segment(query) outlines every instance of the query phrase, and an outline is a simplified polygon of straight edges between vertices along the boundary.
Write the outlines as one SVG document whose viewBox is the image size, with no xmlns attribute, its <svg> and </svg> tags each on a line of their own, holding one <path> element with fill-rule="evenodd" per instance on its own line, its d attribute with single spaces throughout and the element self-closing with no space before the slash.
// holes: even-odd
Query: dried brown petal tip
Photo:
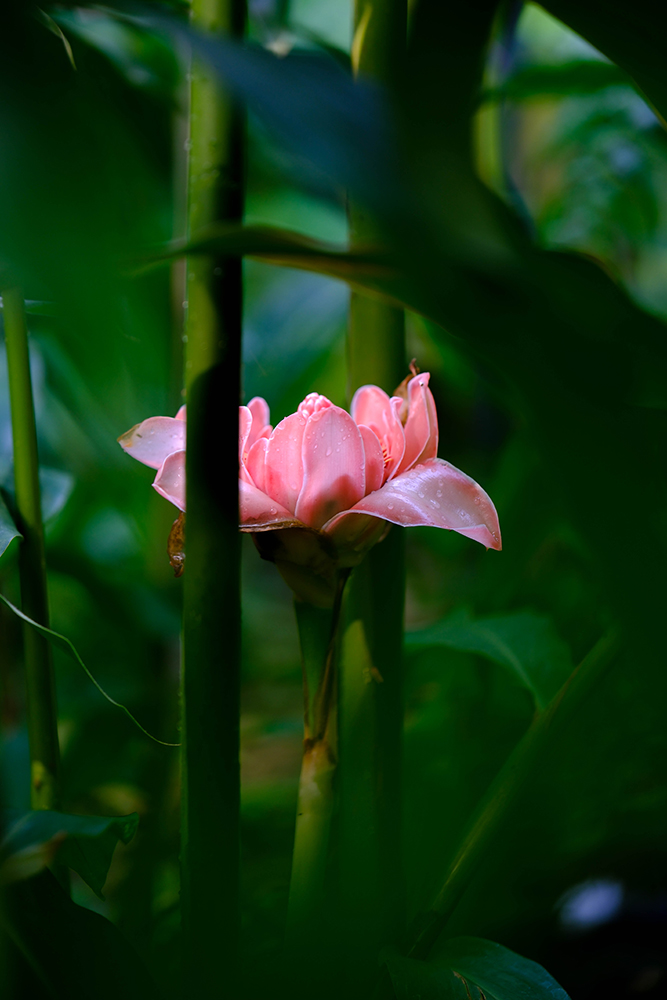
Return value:
<svg viewBox="0 0 667 1000">
<path fill-rule="evenodd" d="M 181 512 L 173 524 L 169 534 L 167 549 L 170 564 L 174 571 L 175 577 L 179 577 L 183 574 L 185 563 L 185 513 Z"/>
</svg>

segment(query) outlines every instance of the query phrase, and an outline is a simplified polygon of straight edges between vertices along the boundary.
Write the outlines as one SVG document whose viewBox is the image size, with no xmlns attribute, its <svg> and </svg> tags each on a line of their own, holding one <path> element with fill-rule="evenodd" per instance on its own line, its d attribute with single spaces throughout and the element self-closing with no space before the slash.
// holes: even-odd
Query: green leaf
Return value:
<svg viewBox="0 0 667 1000">
<path fill-rule="evenodd" d="M 0 561 L 16 548 L 16 545 L 12 546 L 13 541 L 21 541 L 22 535 L 18 530 L 0 494 Z"/>
<path fill-rule="evenodd" d="M 440 646 L 481 655 L 508 668 L 513 674 L 531 693 L 539 710 L 545 707 L 572 673 L 573 666 L 569 649 L 556 632 L 548 617 L 527 611 L 505 616 L 491 617 L 475 621 L 455 620 L 443 621 L 429 628 L 405 635 L 408 649 L 418 650 L 435 646 Z"/>
<path fill-rule="evenodd" d="M 519 955 L 498 943 L 475 937 L 460 937 L 446 941 L 443 948 L 432 960 L 433 965 L 451 970 L 465 979 L 469 986 L 473 984 L 488 997 L 492 996 L 498 1000 L 568 1000 L 568 996 L 548 972 L 538 964 Z"/>
<path fill-rule="evenodd" d="M 407 291 L 402 287 L 405 283 L 398 269 L 388 253 L 380 248 L 351 251 L 312 239 L 296 232 L 269 226 L 232 226 L 220 224 L 198 234 L 190 243 L 178 245 L 155 257 L 153 261 L 171 260 L 175 257 L 196 254 L 223 254 L 235 256 L 249 256 L 277 265 L 314 272 L 344 281 L 356 288 L 380 295 L 402 306 Z"/>
<path fill-rule="evenodd" d="M 25 300 L 25 307 L 26 313 L 30 315 L 49 316 L 57 315 L 57 308 L 56 304 L 51 302 L 38 300 Z M 5 307 L 0 296 L 0 298 L 0 311 Z"/>
<path fill-rule="evenodd" d="M 624 85 L 633 86 L 633 81 L 623 71 L 613 64 L 590 59 L 586 60 L 576 60 L 556 65 L 544 65 L 523 67 L 513 74 L 496 89 L 487 91 L 483 96 L 485 100 L 491 101 L 500 99 L 523 100 L 535 97 L 578 95 L 591 94 L 610 86 Z"/>
<path fill-rule="evenodd" d="M 156 986 L 132 947 L 112 923 L 97 913 L 73 903 L 50 872 L 45 871 L 34 878 L 7 886 L 4 895 L 1 919 L 11 942 L 28 964 L 46 992 L 36 992 L 34 983 L 27 978 L 17 962 L 18 996 L 50 996 L 72 1000 L 87 1000 L 93 995 L 99 1000 L 157 1000 L 158 994 Z"/>
<path fill-rule="evenodd" d="M 74 488 L 74 477 L 69 473 L 63 470 L 44 467 L 40 467 L 39 474 L 41 497 L 42 515 L 45 522 L 55 518 L 65 506 Z"/>
<path fill-rule="evenodd" d="M 388 970 L 396 1000 L 470 1000 L 463 981 L 449 969 L 437 967 L 433 964 L 408 958 L 393 952 L 387 951 L 380 956 Z M 471 1000 L 480 1000 L 477 996 Z"/>
<path fill-rule="evenodd" d="M 9 863 L 18 856 L 35 857 L 35 850 L 50 844 L 57 851 L 59 859 L 79 874 L 95 893 L 102 898 L 102 890 L 116 845 L 119 841 L 126 844 L 134 837 L 139 821 L 138 813 L 120 817 L 80 816 L 45 810 L 20 814 L 13 811 L 5 813 L 4 822 L 6 833 L 0 845 L 0 864 L 4 873 L 19 869 Z M 51 859 L 49 851 L 42 851 L 45 866 Z"/>
<path fill-rule="evenodd" d="M 653 0 L 635 0 L 631 4 L 624 0 L 547 0 L 542 4 L 548 12 L 561 20 L 629 74 L 648 100 L 664 118 L 667 114 L 667 81 L 664 70 L 664 49 L 662 44 L 667 23 L 667 9 Z"/>
<path fill-rule="evenodd" d="M 63 470 L 40 466 L 39 471 L 42 517 L 45 523 L 52 520 L 58 515 L 65 506 L 71 495 L 74 487 L 74 477 L 69 473 Z M 0 488 L 7 496 L 10 506 L 14 508 L 14 481 L 11 471 L 0 484 Z M 2 554 L 2 529 L 3 517 L 2 511 L 0 507 L 0 558 Z M 8 509 L 6 515 L 11 521 L 11 516 Z M 4 503 L 0 496 L 0 504 Z"/>
<path fill-rule="evenodd" d="M 381 955 L 390 975 L 397 1000 L 497 1000 L 568 1000 L 568 996 L 548 972 L 536 963 L 519 955 L 498 943 L 474 937 L 461 937 L 446 941 L 443 948 L 429 961 L 411 960 L 390 951 Z"/>
<path fill-rule="evenodd" d="M 0 600 L 19 618 L 50 641 L 54 646 L 62 651 L 71 659 L 78 663 L 98 690 L 109 703 L 121 709 L 128 717 L 145 735 L 158 744 L 171 747 L 180 746 L 180 744 L 165 742 L 155 737 L 142 726 L 125 705 L 118 702 L 109 695 L 100 685 L 83 661 L 74 646 L 68 638 L 44 626 L 30 618 L 0 593 Z"/>
<path fill-rule="evenodd" d="M 232 95 L 245 101 L 249 110 L 259 118 L 286 151 L 295 158 L 300 170 L 309 167 L 320 184 L 323 176 L 337 188 L 341 185 L 369 204 L 378 205 L 389 200 L 403 200 L 398 171 L 398 160 L 390 132 L 390 118 L 383 93 L 366 81 L 355 81 L 333 58 L 320 53 L 293 51 L 282 58 L 252 43 L 239 44 L 231 38 L 202 34 L 181 21 L 156 12 L 146 23 L 165 29 L 209 64 Z"/>
</svg>

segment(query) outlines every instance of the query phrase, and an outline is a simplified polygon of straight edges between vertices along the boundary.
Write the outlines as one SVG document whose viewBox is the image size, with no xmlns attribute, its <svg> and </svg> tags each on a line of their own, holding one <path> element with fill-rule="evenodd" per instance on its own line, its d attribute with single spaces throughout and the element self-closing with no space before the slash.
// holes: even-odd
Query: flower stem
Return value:
<svg viewBox="0 0 667 1000">
<path fill-rule="evenodd" d="M 371 550 L 352 576 L 346 603 L 341 654 L 339 702 L 339 858 L 340 919 L 338 931 L 348 964 L 347 981 L 364 982 L 374 975 L 378 948 L 401 933 L 404 916 L 404 886 L 401 851 L 401 750 L 403 725 L 402 672 L 403 620 L 405 576 L 403 530 L 394 526 L 385 540 Z M 404 312 L 355 292 L 351 294 L 347 344 L 349 393 L 366 383 L 378 384 L 391 394 L 406 375 Z M 385 85 L 389 94 L 398 83 L 405 51 L 407 8 L 406 0 L 356 0 L 353 64 L 358 76 L 369 76 Z M 373 219 L 357 204 L 349 209 L 351 246 L 376 244 L 381 236 Z"/>
<path fill-rule="evenodd" d="M 36 429 L 29 359 L 28 336 L 24 302 L 21 292 L 14 287 L 3 290 L 3 310 L 12 424 L 17 525 L 24 537 L 19 554 L 19 567 L 22 609 L 26 615 L 48 628 L 49 622 L 44 533 L 42 518 Z M 59 753 L 55 683 L 50 643 L 32 628 L 24 627 L 24 644 L 26 687 L 26 704 L 31 766 L 31 804 L 33 809 L 58 809 L 60 804 L 59 779 Z"/>
<path fill-rule="evenodd" d="M 184 599 L 182 700 L 183 782 L 181 862 L 184 951 L 184 980 L 193 996 L 237 996 L 238 986 L 239 914 L 239 814 L 240 542 L 238 530 L 238 407 L 240 396 L 240 351 L 242 320 L 242 275 L 240 261 L 201 256 L 190 258 L 187 265 L 185 378 L 188 410 L 187 483 L 187 531 Z M 243 209 L 243 124 L 238 112 L 219 89 L 212 70 L 197 61 L 192 68 L 189 125 L 188 187 L 188 237 L 215 221 L 241 222 Z M 245 24 L 244 0 L 192 0 L 191 20 L 199 30 L 221 32 L 241 38 Z"/>
<path fill-rule="evenodd" d="M 296 826 L 289 896 L 287 938 L 290 951 L 298 952 L 301 963 L 316 964 L 323 952 L 324 943 L 323 924 L 325 879 L 334 802 L 333 781 L 336 769 L 337 747 L 335 696 L 337 681 L 337 644 L 343 593 L 348 573 L 340 573 L 333 609 L 321 609 L 302 601 L 294 601 L 299 634 L 304 682 L 304 751 L 299 785 Z"/>
</svg>

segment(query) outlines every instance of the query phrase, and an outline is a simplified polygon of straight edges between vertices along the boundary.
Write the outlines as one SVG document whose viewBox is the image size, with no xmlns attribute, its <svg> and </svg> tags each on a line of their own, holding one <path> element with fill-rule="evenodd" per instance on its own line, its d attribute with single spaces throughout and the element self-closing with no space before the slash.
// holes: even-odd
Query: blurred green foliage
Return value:
<svg viewBox="0 0 667 1000">
<path fill-rule="evenodd" d="M 475 807 L 534 716 L 532 695 L 478 642 L 461 640 L 463 621 L 541 622 L 560 663 L 579 662 L 612 623 L 623 627 L 622 649 L 602 682 L 554 737 L 452 921 L 453 933 L 486 936 L 543 962 L 574 998 L 597 995 L 581 970 L 607 947 L 592 939 L 588 958 L 571 960 L 578 946 L 559 921 L 559 900 L 571 886 L 597 877 L 618 880 L 647 915 L 667 891 L 664 832 L 667 815 L 663 614 L 665 536 L 664 475 L 667 168 L 665 76 L 653 68 L 661 14 L 646 37 L 637 31 L 630 4 L 614 3 L 618 24 L 599 3 L 545 5 L 586 35 L 590 44 L 534 4 L 503 20 L 491 2 L 471 12 L 425 1 L 416 5 L 411 69 L 396 116 L 403 160 L 395 169 L 410 199 L 394 201 L 390 161 L 372 196 L 388 200 L 383 223 L 414 311 L 408 315 L 409 355 L 431 374 L 440 420 L 440 454 L 481 482 L 497 504 L 505 545 L 498 557 L 451 533 L 414 529 L 408 537 L 407 628 L 439 642 L 409 642 L 405 740 L 405 847 L 410 917 L 430 906 Z M 185 64 L 182 37 L 116 17 L 110 10 L 48 8 L 70 44 L 20 9 L 7 13 L 0 41 L 0 269 L 42 307 L 29 314 L 41 461 L 65 501 L 47 523 L 52 627 L 71 639 L 101 684 L 160 738 L 172 742 L 177 734 L 180 582 L 173 580 L 164 549 L 174 511 L 150 489 L 150 471 L 124 457 L 115 438 L 149 414 L 174 414 L 181 402 L 182 264 L 137 271 L 150 254 L 183 235 Z M 178 991 L 178 752 L 150 743 L 61 653 L 56 658 L 66 812 L 141 816 L 136 838 L 116 851 L 101 901 L 75 877 L 73 900 L 106 915 L 130 938 L 168 997 Z M 244 676 L 242 728 L 244 965 L 248 998 L 267 992 L 282 941 L 301 742 L 301 678 L 290 594 L 244 540 Z M 323 275 L 247 260 L 245 265 L 244 395 L 264 395 L 276 423 L 314 389 L 344 404 L 347 287 Z M 367 193 L 375 118 L 359 104 L 347 134 L 346 71 L 329 53 L 318 87 L 340 79 L 344 101 L 320 163 L 317 130 L 294 153 L 264 105 L 253 108 L 249 137 L 247 223 L 275 225 L 342 246 L 346 236 L 343 184 Z M 349 52 L 351 11 L 344 0 L 251 3 L 251 36 L 262 46 L 280 43 L 318 64 L 324 46 Z M 30 807 L 19 624 L 0 606 L 3 799 L 13 809 Z M 617 973 L 620 997 L 655 958 L 650 916 L 624 926 L 628 959 Z M 6 387 L 0 353 L 0 489 L 11 509 L 11 452 Z M 272 95 L 289 124 L 292 95 L 301 85 L 287 58 L 268 68 L 287 88 Z M 0 588 L 17 602 L 13 544 L 0 562 Z M 368 140 L 356 159 L 345 152 L 365 126 Z M 492 24 L 493 39 L 480 97 L 481 65 Z M 638 72 L 637 37 L 645 43 L 645 66 Z M 467 148 L 472 117 L 476 136 L 475 160 Z M 0 549 L 7 537 L 0 505 Z"/>
</svg>

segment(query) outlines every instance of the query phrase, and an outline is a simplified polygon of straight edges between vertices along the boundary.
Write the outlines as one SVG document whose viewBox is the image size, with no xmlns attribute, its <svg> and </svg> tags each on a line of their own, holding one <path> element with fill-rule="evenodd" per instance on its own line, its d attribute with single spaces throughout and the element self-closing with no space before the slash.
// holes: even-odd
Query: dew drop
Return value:
<svg viewBox="0 0 667 1000">
<path fill-rule="evenodd" d="M 436 495 L 438 497 L 442 497 L 442 490 L 437 490 Z"/>
<path fill-rule="evenodd" d="M 332 448 L 329 446 L 326 450 L 325 454 L 327 458 L 328 457 L 332 454 Z"/>
<path fill-rule="evenodd" d="M 481 502 L 481 498 L 478 496 L 477 495 L 474 499 L 475 504 L 479 505 Z"/>
<path fill-rule="evenodd" d="M 423 499 L 424 497 L 424 493 L 422 492 L 418 492 L 418 494 L 419 498 Z"/>
<path fill-rule="evenodd" d="M 387 505 L 387 509 L 392 510 L 394 509 L 394 505 L 392 503 L 388 503 Z"/>
</svg>

